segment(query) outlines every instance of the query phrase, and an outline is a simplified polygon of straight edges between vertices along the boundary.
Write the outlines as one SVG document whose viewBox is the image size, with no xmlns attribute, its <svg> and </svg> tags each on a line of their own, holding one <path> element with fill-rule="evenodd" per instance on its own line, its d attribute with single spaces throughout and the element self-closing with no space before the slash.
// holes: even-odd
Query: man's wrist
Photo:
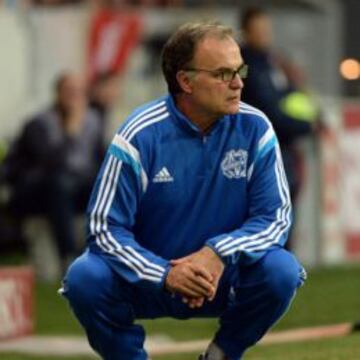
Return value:
<svg viewBox="0 0 360 360">
<path fill-rule="evenodd" d="M 169 288 L 167 280 L 169 273 L 172 267 L 170 264 L 169 262 L 165 269 L 165 271 L 162 277 L 161 284 L 162 284 L 161 288 L 165 291 L 171 293 L 173 293 L 173 291 L 169 289 Z"/>
<path fill-rule="evenodd" d="M 222 257 L 212 245 L 207 243 L 208 244 L 205 244 L 204 248 L 206 248 L 210 249 L 209 253 L 210 255 L 210 250 L 213 257 L 214 258 L 215 258 L 219 259 L 225 266 L 226 264 L 223 258 Z"/>
</svg>

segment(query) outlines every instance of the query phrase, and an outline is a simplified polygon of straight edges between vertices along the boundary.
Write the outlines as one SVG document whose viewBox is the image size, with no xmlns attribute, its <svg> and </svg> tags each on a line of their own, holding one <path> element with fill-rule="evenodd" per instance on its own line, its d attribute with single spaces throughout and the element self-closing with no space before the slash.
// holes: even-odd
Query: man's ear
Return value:
<svg viewBox="0 0 360 360">
<path fill-rule="evenodd" d="M 180 70 L 176 75 L 177 80 L 179 85 L 183 91 L 184 92 L 188 94 L 191 94 L 193 90 L 191 78 L 187 72 L 183 70 Z"/>
</svg>

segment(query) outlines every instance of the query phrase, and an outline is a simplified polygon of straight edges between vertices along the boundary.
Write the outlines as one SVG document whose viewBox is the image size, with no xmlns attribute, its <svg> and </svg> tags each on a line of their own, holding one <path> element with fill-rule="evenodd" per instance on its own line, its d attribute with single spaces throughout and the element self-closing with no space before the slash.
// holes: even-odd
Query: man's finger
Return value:
<svg viewBox="0 0 360 360">
<path fill-rule="evenodd" d="M 220 277 L 217 277 L 214 282 L 214 286 L 215 290 L 213 294 L 209 297 L 208 296 L 208 301 L 213 301 L 216 295 L 220 279 Z"/>
<path fill-rule="evenodd" d="M 190 260 L 190 256 L 186 256 L 181 258 L 175 259 L 170 260 L 170 264 L 172 265 L 176 265 L 186 262 Z"/>
<path fill-rule="evenodd" d="M 189 298 L 183 297 L 183 299 L 182 299 L 184 303 L 189 304 L 187 305 L 191 308 L 199 308 L 204 304 L 205 300 L 205 298 L 204 297 L 196 298 Z"/>
<path fill-rule="evenodd" d="M 205 297 L 207 298 L 213 295 L 214 290 L 216 289 L 210 284 L 210 289 L 205 288 L 200 285 L 199 284 L 199 280 L 201 283 L 201 281 L 200 277 L 199 277 L 194 274 L 195 275 L 191 276 L 190 277 L 188 273 L 178 285 L 177 287 L 177 291 L 184 295 L 188 297 L 194 298 Z"/>
<path fill-rule="evenodd" d="M 195 298 L 203 296 L 198 290 L 191 285 L 187 284 L 184 284 L 178 288 L 178 292 L 185 297 L 190 298 Z"/>
<path fill-rule="evenodd" d="M 188 279 L 191 281 L 188 281 L 185 285 L 187 289 L 190 289 L 196 293 L 195 297 L 200 297 L 205 296 L 203 297 L 208 297 L 212 296 L 215 291 L 215 289 L 212 284 L 206 283 L 208 282 L 203 283 L 204 280 L 199 277 L 197 277 L 193 279 Z"/>
<path fill-rule="evenodd" d="M 192 266 L 194 266 L 193 268 L 196 274 L 202 277 L 207 281 L 211 283 L 213 283 L 214 279 L 210 272 L 203 267 L 195 265 Z"/>
<path fill-rule="evenodd" d="M 204 296 L 209 297 L 213 295 L 215 293 L 216 289 L 215 285 L 212 283 L 204 279 L 202 276 L 196 275 L 196 277 L 192 280 L 195 285 L 203 289 L 205 293 L 204 292 Z"/>
<path fill-rule="evenodd" d="M 195 308 L 201 308 L 199 307 L 203 306 L 204 302 L 205 302 L 205 298 L 203 296 L 202 298 L 192 299 L 190 300 L 189 305 L 190 307 Z"/>
</svg>

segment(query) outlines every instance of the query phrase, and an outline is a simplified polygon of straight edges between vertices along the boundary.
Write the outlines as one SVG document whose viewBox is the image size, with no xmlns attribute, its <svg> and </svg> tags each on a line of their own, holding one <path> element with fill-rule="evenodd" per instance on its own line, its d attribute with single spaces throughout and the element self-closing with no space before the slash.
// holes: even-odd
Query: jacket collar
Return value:
<svg viewBox="0 0 360 360">
<path fill-rule="evenodd" d="M 181 112 L 176 105 L 173 95 L 169 94 L 166 101 L 170 111 L 173 116 L 172 117 L 178 126 L 187 131 L 202 137 L 203 135 L 199 127 Z M 219 129 L 224 121 L 229 115 L 225 115 L 215 122 L 207 135 L 209 135 L 213 133 Z"/>
</svg>

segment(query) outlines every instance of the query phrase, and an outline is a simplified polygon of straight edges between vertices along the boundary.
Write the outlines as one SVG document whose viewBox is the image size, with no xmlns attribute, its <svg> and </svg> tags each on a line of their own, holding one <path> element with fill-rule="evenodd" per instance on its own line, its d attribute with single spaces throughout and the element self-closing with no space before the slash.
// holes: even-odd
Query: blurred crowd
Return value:
<svg viewBox="0 0 360 360">
<path fill-rule="evenodd" d="M 33 6 L 57 6 L 79 4 L 86 4 L 97 7 L 103 7 L 118 8 L 126 6 L 145 7 L 172 7 L 189 6 L 204 5 L 214 3 L 211 1 L 181 0 L 1 0 L 0 3 L 9 6 L 20 6 L 23 8 L 29 8 Z"/>
<path fill-rule="evenodd" d="M 19 232 L 10 235 L 24 242 L 22 229 L 25 219 L 40 215 L 45 217 L 49 223 L 63 268 L 78 252 L 74 219 L 76 215 L 84 213 L 91 188 L 104 154 L 106 145 L 105 132 L 108 114 L 118 95 L 118 75 L 110 72 L 100 74 L 87 85 L 83 76 L 70 72 L 63 72 L 57 78 L 53 86 L 53 102 L 45 109 L 38 112 L 26 120 L 24 127 L 11 145 L 0 170 L 2 184 L 7 186 L 8 192 L 7 201 L 2 203 L 2 219 L 13 219 L 16 223 L 14 230 Z M 10 234 L 3 234 L 9 223 L 0 224 L 0 238 Z"/>
</svg>

